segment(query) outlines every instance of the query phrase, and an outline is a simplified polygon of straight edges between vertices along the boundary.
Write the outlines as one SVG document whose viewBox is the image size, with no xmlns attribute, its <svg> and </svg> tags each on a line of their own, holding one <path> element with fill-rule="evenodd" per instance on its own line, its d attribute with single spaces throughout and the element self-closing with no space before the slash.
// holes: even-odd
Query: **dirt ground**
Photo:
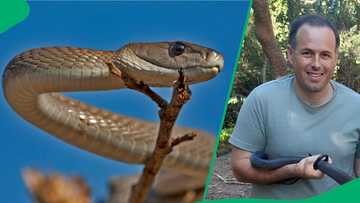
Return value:
<svg viewBox="0 0 360 203">
<path fill-rule="evenodd" d="M 207 199 L 212 199 L 235 198 L 244 198 L 249 197 L 251 188 L 251 184 L 247 183 L 243 183 L 236 180 L 232 173 L 230 165 L 230 153 L 227 153 L 217 158 L 214 171 L 211 182 L 208 187 Z"/>
</svg>

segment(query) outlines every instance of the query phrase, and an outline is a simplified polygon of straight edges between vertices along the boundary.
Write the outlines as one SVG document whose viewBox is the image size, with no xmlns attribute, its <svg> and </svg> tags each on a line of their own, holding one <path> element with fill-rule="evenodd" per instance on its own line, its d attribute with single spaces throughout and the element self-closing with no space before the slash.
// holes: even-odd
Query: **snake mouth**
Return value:
<svg viewBox="0 0 360 203">
<path fill-rule="evenodd" d="M 209 80 L 213 78 L 219 74 L 223 67 L 223 61 L 221 60 L 213 61 L 212 63 L 205 66 L 199 65 L 188 66 L 183 68 L 181 67 L 175 68 L 161 67 L 147 61 L 141 59 L 141 68 L 128 68 L 131 67 L 137 67 L 129 61 L 123 58 L 123 60 L 114 62 L 118 65 L 120 71 L 125 73 L 137 81 L 140 81 L 147 85 L 159 87 L 169 87 L 173 86 L 179 78 L 179 72 L 181 69 L 184 74 L 185 78 L 185 83 L 189 84 L 193 84 L 203 82 Z"/>
<path fill-rule="evenodd" d="M 221 58 L 218 59 L 213 61 L 206 65 L 190 65 L 185 67 L 179 66 L 181 65 L 170 67 L 172 66 L 167 66 L 163 64 L 161 64 L 155 61 L 147 60 L 149 59 L 138 57 L 142 60 L 149 65 L 154 66 L 160 69 L 172 71 L 179 71 L 180 69 L 185 70 L 201 69 L 206 70 L 212 70 L 213 73 L 215 68 L 217 70 L 216 73 L 219 73 L 222 69 L 224 65 L 224 64 L 221 54 Z"/>
<path fill-rule="evenodd" d="M 219 66 L 215 66 L 211 69 L 214 69 L 214 67 L 217 71 L 217 73 L 220 73 L 222 69 L 222 68 L 219 67 Z"/>
<path fill-rule="evenodd" d="M 206 66 L 191 66 L 184 68 L 180 68 L 176 70 L 180 70 L 180 69 L 184 72 L 185 76 L 185 82 L 190 84 L 202 82 L 212 79 L 220 73 L 224 66 L 224 60 L 222 55 L 217 53 L 213 52 L 210 57 L 209 64 Z"/>
<path fill-rule="evenodd" d="M 200 67 L 193 67 L 185 69 L 183 69 L 183 71 L 185 78 L 185 82 L 189 84 L 193 84 L 206 81 L 211 79 L 218 75 L 220 73 L 221 69 L 221 67 L 219 66 L 213 66 L 211 67 L 206 67 L 208 68 Z"/>
</svg>

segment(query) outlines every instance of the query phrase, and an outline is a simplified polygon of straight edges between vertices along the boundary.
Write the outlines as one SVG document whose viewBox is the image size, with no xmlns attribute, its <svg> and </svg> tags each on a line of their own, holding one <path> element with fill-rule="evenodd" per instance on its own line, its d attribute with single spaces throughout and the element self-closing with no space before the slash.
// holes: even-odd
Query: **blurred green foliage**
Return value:
<svg viewBox="0 0 360 203">
<path fill-rule="evenodd" d="M 299 15 L 306 14 L 320 14 L 329 18 L 337 28 L 340 34 L 341 42 L 339 49 L 339 54 L 336 74 L 334 75 L 334 79 L 344 84 L 360 93 L 360 0 L 346 0 L 348 1 L 337 0 L 268 0 L 275 35 L 280 48 L 286 57 L 289 23 Z M 271 72 L 272 69 L 265 56 L 260 45 L 255 36 L 254 25 L 253 11 L 250 13 L 249 22 L 245 36 L 236 74 L 230 99 L 228 103 L 227 110 L 223 127 L 220 137 L 220 142 L 226 142 L 230 136 L 235 125 L 238 112 L 246 96 L 257 86 L 265 82 L 273 79 Z"/>
<path fill-rule="evenodd" d="M 233 131 L 233 128 L 225 128 L 227 129 L 223 129 L 220 135 L 220 142 L 224 142 L 228 140 L 230 136 L 232 131 Z"/>
</svg>

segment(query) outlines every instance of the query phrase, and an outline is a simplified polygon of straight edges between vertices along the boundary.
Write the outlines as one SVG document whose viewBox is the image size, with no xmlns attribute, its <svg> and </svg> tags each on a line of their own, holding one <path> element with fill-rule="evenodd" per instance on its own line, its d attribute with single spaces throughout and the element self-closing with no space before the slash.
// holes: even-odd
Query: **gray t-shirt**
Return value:
<svg viewBox="0 0 360 203">
<path fill-rule="evenodd" d="M 335 166 L 354 176 L 354 158 L 360 158 L 360 150 L 358 146 L 359 138 L 359 134 L 356 129 L 360 129 L 360 95 L 352 90 L 337 82 L 331 81 L 334 91 L 334 95 L 328 103 L 316 108 L 311 107 L 307 105 L 296 95 L 293 82 L 294 78 L 293 74 L 279 79 L 262 84 L 253 90 L 247 98 L 242 107 L 238 116 L 236 126 L 230 139 L 230 143 L 238 148 L 251 152 L 259 151 L 263 151 L 268 154 L 273 158 L 285 156 L 305 156 L 309 154 L 329 154 L 332 159 Z M 327 176 L 322 179 L 302 179 L 292 185 L 276 184 L 265 185 L 263 184 L 253 184 L 252 196 L 258 198 L 289 199 L 293 199 L 304 198 L 316 195 L 337 186 L 337 183 Z"/>
</svg>

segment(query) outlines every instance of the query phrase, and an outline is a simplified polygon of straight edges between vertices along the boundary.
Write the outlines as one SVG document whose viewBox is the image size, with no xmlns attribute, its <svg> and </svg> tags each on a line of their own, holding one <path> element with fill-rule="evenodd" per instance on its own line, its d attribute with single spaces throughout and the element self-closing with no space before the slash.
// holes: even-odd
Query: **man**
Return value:
<svg viewBox="0 0 360 203">
<path fill-rule="evenodd" d="M 230 143 L 235 146 L 232 153 L 232 166 L 235 177 L 240 181 L 253 183 L 252 197 L 260 198 L 289 199 L 305 198 L 327 191 L 338 184 L 320 171 L 314 169 L 313 165 L 319 154 L 329 154 L 333 165 L 352 176 L 360 174 L 360 150 L 357 146 L 359 135 L 357 131 L 360 126 L 360 95 L 348 88 L 336 82 L 331 80 L 335 69 L 337 59 L 339 43 L 339 35 L 331 23 L 323 17 L 315 15 L 306 15 L 297 18 L 291 25 L 289 37 L 288 60 L 294 70 L 294 74 L 261 85 L 253 90 L 247 98 L 240 111 L 234 131 L 230 139 Z M 257 151 L 262 151 L 274 158 L 288 156 L 306 156 L 298 164 L 289 164 L 274 170 L 260 170 L 252 167 L 249 160 L 251 153 Z M 295 183 L 290 185 L 276 183 L 285 179 L 298 177 L 302 178 Z M 306 157 L 309 153 L 315 155 Z"/>
</svg>

